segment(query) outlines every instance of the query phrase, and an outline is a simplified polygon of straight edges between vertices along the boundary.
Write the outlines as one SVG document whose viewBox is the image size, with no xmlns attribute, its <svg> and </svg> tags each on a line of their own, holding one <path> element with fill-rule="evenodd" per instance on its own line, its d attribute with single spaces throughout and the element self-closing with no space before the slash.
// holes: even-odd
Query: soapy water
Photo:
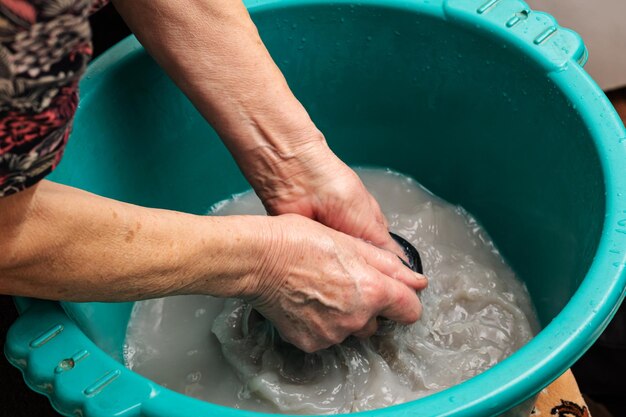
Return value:
<svg viewBox="0 0 626 417">
<path fill-rule="evenodd" d="M 416 247 L 421 256 L 425 274 L 429 277 L 429 287 L 419 295 L 424 308 L 421 320 L 410 326 L 395 325 L 391 332 L 381 332 L 365 341 L 350 337 L 342 344 L 311 354 L 306 354 L 277 337 L 270 325 L 241 300 L 224 300 L 206 296 L 180 296 L 144 301 L 135 304 L 126 334 L 125 361 L 129 368 L 173 390 L 207 401 L 237 408 L 266 412 L 305 414 L 335 414 L 376 409 L 420 398 L 460 383 L 486 370 L 507 357 L 530 340 L 538 328 L 536 317 L 526 289 L 503 260 L 487 234 L 471 215 L 433 195 L 410 178 L 383 169 L 356 169 L 357 173 L 380 204 L 389 221 L 390 230 L 404 237 Z M 262 204 L 251 191 L 214 205 L 211 215 L 265 214 Z"/>
</svg>

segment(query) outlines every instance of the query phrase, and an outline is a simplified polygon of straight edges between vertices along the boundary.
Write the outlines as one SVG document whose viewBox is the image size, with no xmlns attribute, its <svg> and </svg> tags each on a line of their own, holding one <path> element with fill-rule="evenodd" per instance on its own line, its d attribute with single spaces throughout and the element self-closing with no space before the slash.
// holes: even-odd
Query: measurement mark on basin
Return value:
<svg viewBox="0 0 626 417">
<path fill-rule="evenodd" d="M 502 0 L 489 0 L 486 2 L 477 9 L 477 13 L 480 14 L 484 14 L 499 3 Z"/>
<path fill-rule="evenodd" d="M 63 327 L 61 324 L 57 324 L 31 341 L 29 346 L 32 348 L 38 348 L 51 340 L 63 331 Z"/>
<path fill-rule="evenodd" d="M 551 26 L 543 31 L 543 32 L 536 37 L 533 41 L 535 45 L 540 45 L 542 44 L 551 37 L 557 32 L 557 27 L 555 26 Z"/>
<path fill-rule="evenodd" d="M 108 385 L 111 383 L 121 375 L 121 370 L 114 370 L 107 373 L 92 384 L 85 388 L 83 392 L 85 396 L 93 396 L 97 394 Z"/>
</svg>

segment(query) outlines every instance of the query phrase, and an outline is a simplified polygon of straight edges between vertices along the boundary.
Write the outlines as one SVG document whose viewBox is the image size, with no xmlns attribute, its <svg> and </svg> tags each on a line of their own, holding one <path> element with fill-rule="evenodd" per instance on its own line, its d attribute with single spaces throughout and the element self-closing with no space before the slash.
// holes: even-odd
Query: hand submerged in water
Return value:
<svg viewBox="0 0 626 417">
<path fill-rule="evenodd" d="M 376 318 L 380 316 L 402 323 L 411 324 L 420 318 L 421 304 L 415 291 L 426 287 L 427 280 L 405 267 L 394 254 L 332 229 L 299 215 L 282 215 L 270 218 L 269 248 L 259 257 L 256 269 L 250 274 L 251 282 L 246 298 L 255 308 L 275 325 L 282 338 L 307 352 L 313 352 L 341 342 L 350 335 L 369 337 L 377 330 Z"/>
</svg>

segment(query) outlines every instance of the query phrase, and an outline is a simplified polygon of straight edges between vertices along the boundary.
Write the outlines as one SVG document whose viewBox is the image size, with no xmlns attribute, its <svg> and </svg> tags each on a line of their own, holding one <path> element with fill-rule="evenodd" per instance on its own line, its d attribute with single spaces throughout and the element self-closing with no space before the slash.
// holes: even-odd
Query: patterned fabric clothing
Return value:
<svg viewBox="0 0 626 417">
<path fill-rule="evenodd" d="M 52 171 L 59 162 L 69 135 L 78 100 L 78 82 L 92 54 L 91 33 L 88 21 L 89 14 L 101 6 L 104 1 L 82 0 L 0 0 L 0 198 L 18 192 L 36 183 Z"/>
</svg>

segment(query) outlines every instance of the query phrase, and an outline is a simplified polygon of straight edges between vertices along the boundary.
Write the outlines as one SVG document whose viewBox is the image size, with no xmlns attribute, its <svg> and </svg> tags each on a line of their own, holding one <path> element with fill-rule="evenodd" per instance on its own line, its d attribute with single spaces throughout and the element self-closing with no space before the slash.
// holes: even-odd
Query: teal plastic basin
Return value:
<svg viewBox="0 0 626 417">
<path fill-rule="evenodd" d="M 571 366 L 601 333 L 624 297 L 626 250 L 626 135 L 623 125 L 603 93 L 581 67 L 587 54 L 578 35 L 557 25 L 549 15 L 531 11 L 519 0 L 331 0 L 251 0 L 246 3 L 270 52 L 334 150 L 350 164 L 387 166 L 415 177 L 433 192 L 470 210 L 489 231 L 504 256 L 527 284 L 541 321 L 542 331 L 525 347 L 490 370 L 462 384 L 420 400 L 366 414 L 373 416 L 465 416 L 526 415 L 534 395 Z M 103 195 L 142 205 L 203 213 L 214 203 L 248 187 L 219 138 L 133 37 L 128 38 L 92 64 L 81 86 L 82 99 L 66 155 L 52 179 Z M 60 303 L 18 299 L 22 314 L 7 336 L 6 355 L 22 371 L 29 387 L 48 396 L 56 409 L 65 415 L 178 417 L 187 416 L 250 416 L 258 414 L 216 406 L 170 391 L 124 368 L 120 362 L 131 303 Z"/>
</svg>

